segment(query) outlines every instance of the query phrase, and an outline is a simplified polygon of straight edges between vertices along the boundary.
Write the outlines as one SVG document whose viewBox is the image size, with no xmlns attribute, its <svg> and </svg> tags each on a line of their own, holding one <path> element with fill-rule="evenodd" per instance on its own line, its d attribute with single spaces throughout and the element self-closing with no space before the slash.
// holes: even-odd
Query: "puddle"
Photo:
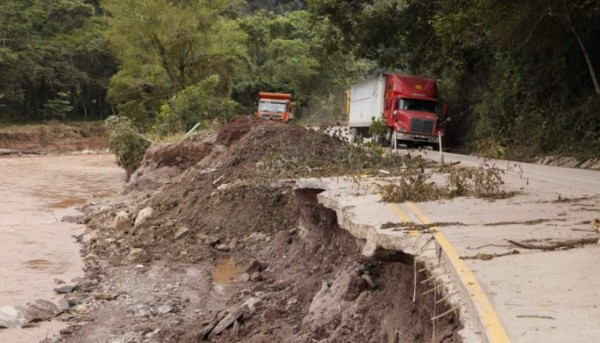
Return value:
<svg viewBox="0 0 600 343">
<path fill-rule="evenodd" d="M 33 270 L 46 272 L 51 274 L 58 275 L 65 273 L 68 269 L 67 264 L 61 263 L 52 262 L 47 260 L 41 259 L 33 259 L 35 260 L 30 260 L 23 263 L 23 266 L 28 269 Z"/>
<path fill-rule="evenodd" d="M 228 258 L 226 259 L 220 259 L 217 263 L 212 272 L 213 280 L 216 283 L 222 284 L 227 283 L 233 280 L 233 279 L 240 271 L 236 265 L 233 259 Z"/>
<path fill-rule="evenodd" d="M 35 270 L 45 270 L 51 268 L 53 265 L 53 263 L 47 260 L 39 259 L 35 259 L 23 263 L 23 265 L 27 268 Z"/>
</svg>

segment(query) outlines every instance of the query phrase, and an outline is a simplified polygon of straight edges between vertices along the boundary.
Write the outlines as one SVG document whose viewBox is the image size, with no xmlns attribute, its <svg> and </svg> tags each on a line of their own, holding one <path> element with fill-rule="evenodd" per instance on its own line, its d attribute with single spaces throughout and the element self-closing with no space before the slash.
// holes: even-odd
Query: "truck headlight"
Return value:
<svg viewBox="0 0 600 343">
<path fill-rule="evenodd" d="M 403 133 L 407 131 L 406 130 L 404 127 L 400 127 L 398 131 Z"/>
</svg>

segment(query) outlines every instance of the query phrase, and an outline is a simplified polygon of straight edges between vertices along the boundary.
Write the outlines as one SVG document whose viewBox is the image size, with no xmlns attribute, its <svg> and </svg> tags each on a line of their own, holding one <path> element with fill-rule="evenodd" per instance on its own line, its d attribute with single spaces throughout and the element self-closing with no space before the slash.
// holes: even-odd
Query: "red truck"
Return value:
<svg viewBox="0 0 600 343">
<path fill-rule="evenodd" d="M 447 120 L 447 106 L 439 103 L 438 98 L 436 80 L 428 77 L 396 74 L 383 74 L 368 78 L 351 86 L 349 117 L 350 137 L 354 142 L 358 136 L 369 137 L 369 128 L 374 120 L 383 119 L 388 128 L 385 138 L 391 142 L 394 148 L 399 144 L 404 144 L 408 146 L 432 146 L 436 151 L 439 147 L 439 139 L 444 133 L 441 117 Z"/>
<path fill-rule="evenodd" d="M 286 122 L 294 118 L 294 105 L 291 94 L 260 92 L 259 97 L 258 109 L 256 114 L 258 118 L 281 121 Z"/>
</svg>

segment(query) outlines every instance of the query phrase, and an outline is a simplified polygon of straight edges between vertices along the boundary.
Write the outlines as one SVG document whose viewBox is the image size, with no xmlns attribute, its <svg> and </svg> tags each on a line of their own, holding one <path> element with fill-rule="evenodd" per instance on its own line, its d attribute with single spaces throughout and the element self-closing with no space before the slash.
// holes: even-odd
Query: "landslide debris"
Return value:
<svg viewBox="0 0 600 343">
<path fill-rule="evenodd" d="M 381 155 L 355 147 L 320 133 L 295 126 L 240 117 L 221 128 L 216 138 L 186 142 L 149 151 L 141 169 L 136 172 L 123 196 L 108 204 L 92 204 L 84 208 L 87 233 L 81 237 L 86 264 L 86 276 L 68 297 L 74 300 L 64 319 L 72 325 L 53 342 L 197 342 L 205 340 L 216 342 L 418 342 L 436 337 L 435 342 L 460 342 L 456 332 L 460 325 L 457 315 L 451 313 L 432 326 L 431 319 L 435 311 L 441 313 L 449 309 L 444 303 L 435 306 L 432 292 L 412 303 L 414 266 L 361 259 L 362 243 L 338 226 L 335 212 L 318 205 L 317 190 L 294 191 L 292 178 L 303 176 L 350 175 L 376 172 L 381 169 L 398 174 L 413 163 L 426 163 L 420 159 Z M 417 293 L 425 293 L 427 285 L 418 285 Z"/>
</svg>

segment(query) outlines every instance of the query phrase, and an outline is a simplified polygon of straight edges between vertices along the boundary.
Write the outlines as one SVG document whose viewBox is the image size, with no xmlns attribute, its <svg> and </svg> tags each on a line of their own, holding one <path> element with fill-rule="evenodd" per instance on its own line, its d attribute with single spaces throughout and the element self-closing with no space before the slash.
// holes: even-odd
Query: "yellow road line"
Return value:
<svg viewBox="0 0 600 343">
<path fill-rule="evenodd" d="M 402 209 L 398 204 L 388 203 L 390 204 L 388 204 L 399 218 L 401 219 L 403 223 L 407 223 L 411 221 L 410 220 L 408 216 Z"/>
<path fill-rule="evenodd" d="M 511 342 L 491 303 L 485 294 L 475 276 L 463 260 L 459 258 L 458 253 L 445 236 L 437 227 L 432 227 L 431 230 L 436 240 L 445 253 L 457 272 L 463 284 L 469 293 L 473 301 L 474 305 L 485 328 L 490 342 L 497 343 L 504 343 Z M 405 203 L 419 218 L 426 225 L 432 223 L 430 219 L 412 202 Z"/>
<path fill-rule="evenodd" d="M 410 218 L 408 216 L 402 209 L 398 204 L 390 203 L 387 204 L 393 211 L 402 221 L 405 224 L 410 222 Z M 410 235 L 415 237 L 421 235 L 420 231 L 416 230 L 411 230 L 409 231 L 408 231 Z M 416 244 L 416 240 L 415 243 L 413 244 Z"/>
</svg>

